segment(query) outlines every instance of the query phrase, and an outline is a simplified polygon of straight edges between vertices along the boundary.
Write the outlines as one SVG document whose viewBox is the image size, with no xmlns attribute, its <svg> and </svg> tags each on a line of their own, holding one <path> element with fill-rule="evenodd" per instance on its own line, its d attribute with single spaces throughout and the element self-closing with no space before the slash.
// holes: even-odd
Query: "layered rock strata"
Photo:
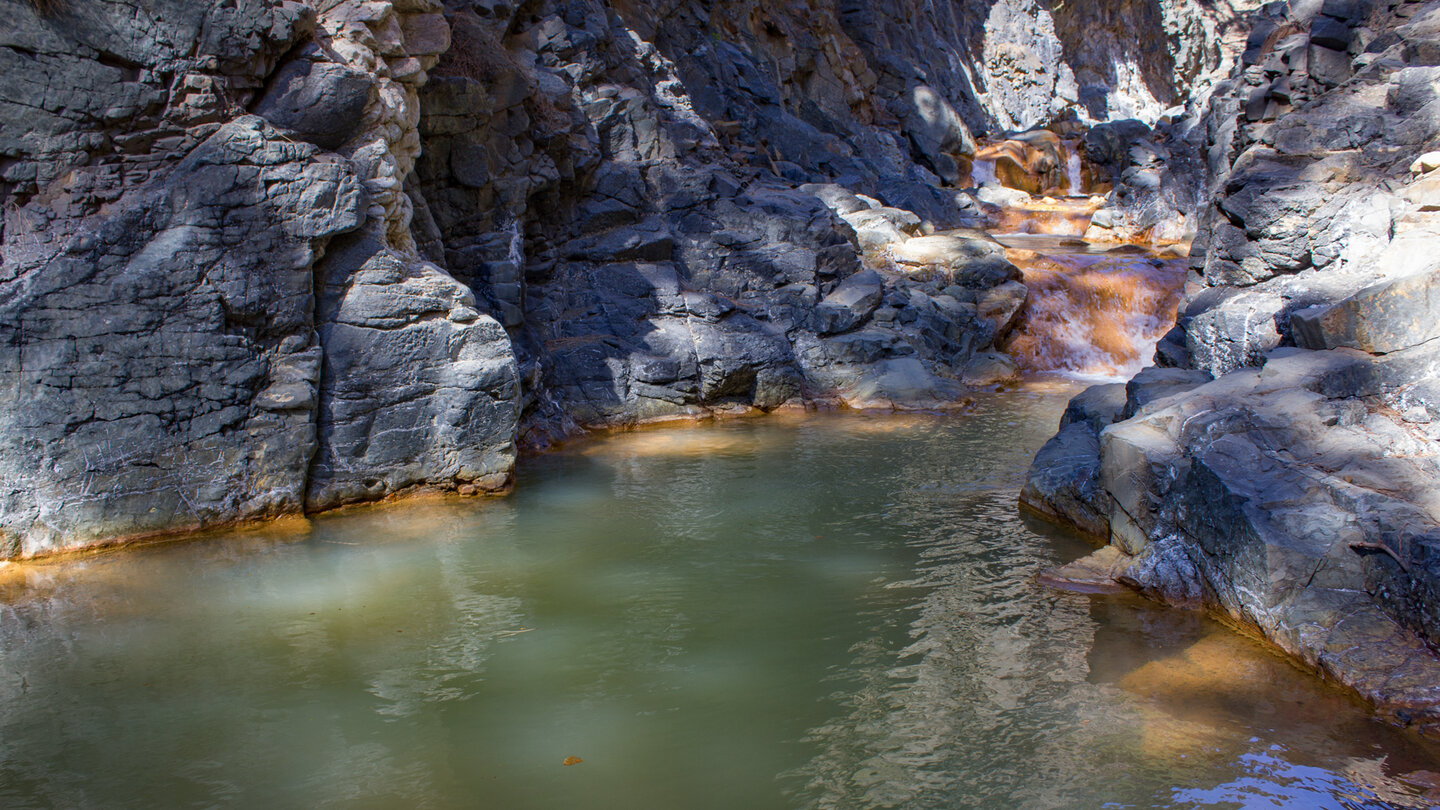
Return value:
<svg viewBox="0 0 1440 810">
<path fill-rule="evenodd" d="M 1192 260 L 1192 292 L 1182 306 L 1178 326 L 1157 349 L 1157 364 L 1120 388 L 1092 389 L 1072 403 L 1061 431 L 1039 455 L 1023 498 L 1033 509 L 1076 524 L 1127 555 L 1120 580 L 1166 600 L 1206 604 L 1257 630 L 1292 655 L 1352 688 L 1400 721 L 1434 727 L 1440 720 L 1439 501 L 1436 305 L 1439 165 L 1440 105 L 1435 91 L 1440 52 L 1440 3 L 1330 1 L 1267 6 L 1234 77 L 1216 91 L 1205 143 L 1209 191 Z"/>
</svg>

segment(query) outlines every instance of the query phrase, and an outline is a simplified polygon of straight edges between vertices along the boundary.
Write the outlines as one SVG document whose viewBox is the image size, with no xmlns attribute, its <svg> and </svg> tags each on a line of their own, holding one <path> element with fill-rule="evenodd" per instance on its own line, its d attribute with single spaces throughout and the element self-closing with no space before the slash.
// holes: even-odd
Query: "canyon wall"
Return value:
<svg viewBox="0 0 1440 810">
<path fill-rule="evenodd" d="M 1440 715 L 1440 517 L 1440 397 L 1440 296 L 1440 241 L 1440 3 L 1316 0 L 1266 6 L 1249 37 L 1241 64 L 1210 98 L 1198 131 L 1206 185 L 1191 262 L 1191 280 L 1176 327 L 1157 348 L 1156 365 L 1126 383 L 1093 388 L 1073 400 L 1057 436 L 1039 453 L 1022 501 L 1037 511 L 1070 522 L 1109 543 L 1097 556 L 1057 576 L 1112 578 L 1168 601 L 1209 605 L 1380 706 L 1397 721 L 1434 727 Z"/>
<path fill-rule="evenodd" d="M 979 232 L 935 237 L 933 230 L 982 223 L 988 206 L 964 188 L 977 135 L 1053 122 L 1157 117 L 1224 65 L 1238 10 L 1191 0 L 1136 0 L 1116 9 L 1007 0 L 990 3 L 571 0 L 248 0 L 127 4 L 104 0 L 0 0 L 8 24 L 0 32 L 0 391 L 0 557 L 30 556 L 117 540 L 339 506 L 424 487 L 470 493 L 504 491 L 521 448 L 546 446 L 586 427 L 820 402 L 869 407 L 952 407 L 967 387 L 1014 370 L 993 348 L 1013 325 L 1027 292 L 999 247 Z"/>
</svg>

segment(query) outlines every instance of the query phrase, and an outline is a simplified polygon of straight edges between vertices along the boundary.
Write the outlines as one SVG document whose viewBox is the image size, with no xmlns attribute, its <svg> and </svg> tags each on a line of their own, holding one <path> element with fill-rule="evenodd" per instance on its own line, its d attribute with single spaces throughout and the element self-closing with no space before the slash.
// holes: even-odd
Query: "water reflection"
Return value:
<svg viewBox="0 0 1440 810">
<path fill-rule="evenodd" d="M 0 807 L 308 806 L 323 807 L 937 807 L 1242 806 L 1269 798 L 1373 806 L 1417 804 L 1440 768 L 1424 743 L 1375 722 L 1348 699 L 1199 616 L 1121 599 L 1048 592 L 1032 583 L 1036 572 L 1084 553 L 1084 545 L 1020 522 L 1013 501 L 1031 451 L 1049 434 L 1071 387 L 1052 384 L 982 399 L 971 415 L 747 421 L 608 437 L 531 463 L 512 498 L 490 501 L 434 500 L 354 512 L 253 532 L 44 566 L 11 566 L 0 578 Z"/>
</svg>

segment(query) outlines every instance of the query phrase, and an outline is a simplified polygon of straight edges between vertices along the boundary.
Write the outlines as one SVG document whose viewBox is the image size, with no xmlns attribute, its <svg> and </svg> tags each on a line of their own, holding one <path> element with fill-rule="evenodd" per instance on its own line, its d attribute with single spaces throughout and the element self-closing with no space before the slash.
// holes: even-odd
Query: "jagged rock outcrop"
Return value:
<svg viewBox="0 0 1440 810">
<path fill-rule="evenodd" d="M 1202 207 L 1192 261 L 1194 288 L 1181 308 L 1178 327 L 1156 349 L 1159 365 L 1130 381 L 1126 405 L 1110 425 L 1096 420 L 1083 433 L 1067 425 L 1038 458 L 1024 497 L 1037 510 L 1100 533 L 1126 556 L 1120 579 L 1166 600 L 1206 604 L 1259 631 L 1299 659 L 1358 691 L 1398 721 L 1433 727 L 1440 722 L 1440 659 L 1437 655 L 1437 467 L 1435 281 L 1438 206 L 1433 198 L 1440 134 L 1434 79 L 1440 59 L 1440 3 L 1327 1 L 1267 5 L 1234 77 L 1218 87 L 1204 127 L 1209 199 Z"/>
<path fill-rule="evenodd" d="M 7 4 L 14 23 L 1 38 L 0 57 L 8 60 L 3 96 L 6 214 L 0 261 L 0 360 L 8 401 L 0 420 L 0 533 L 7 556 L 30 555 L 106 541 L 374 499 L 416 485 L 502 488 L 513 466 L 518 379 L 508 336 L 474 304 L 473 292 L 419 257 L 409 236 L 409 201 L 399 188 L 418 151 L 414 78 L 448 43 L 438 5 L 327 4 L 319 9 L 298 3 L 250 1 L 219 6 L 157 2 L 139 16 L 122 4 Z"/>
<path fill-rule="evenodd" d="M 419 487 L 473 493 L 505 489 L 521 446 L 542 447 L 586 427 L 814 402 L 890 408 L 956 406 L 968 387 L 1008 378 L 1015 367 L 993 350 L 1019 318 L 1028 293 L 1001 248 L 982 233 L 938 231 L 981 222 L 986 208 L 962 188 L 978 134 L 1068 120 L 1154 115 L 1220 64 L 1234 11 L 1185 0 L 1136 0 L 1133 19 L 1080 5 L 1052 10 L 1032 0 L 1003 0 L 986 9 L 915 2 L 655 3 L 638 0 L 509 3 L 471 0 L 239 0 L 225 4 L 2 1 L 10 23 L 0 37 L 0 195 L 5 207 L 0 259 L 0 368 L 8 405 L 0 411 L 0 556 L 32 555 L 118 539 L 372 500 Z M 1169 55 L 1151 56 L 1123 36 L 1134 27 L 1170 43 Z M 1103 69 L 1114 47 L 1138 67 L 1124 78 Z"/>
<path fill-rule="evenodd" d="M 138 188 L 118 200 L 114 212 L 78 220 L 44 216 L 35 204 L 7 222 L 3 335 L 6 406 L 0 414 L 0 458 L 4 459 L 2 527 L 9 554 L 33 553 L 77 542 L 298 510 L 303 503 L 316 430 L 308 415 L 317 405 L 321 361 L 313 317 L 311 269 L 323 240 L 361 225 L 360 184 L 347 163 L 325 159 L 317 147 L 286 141 L 258 118 L 250 117 L 222 126 L 168 173 L 167 180 Z"/>
<path fill-rule="evenodd" d="M 1063 45 L 1054 85 L 1041 100 L 1054 104 L 1057 112 L 1045 128 L 1009 134 L 1006 140 L 989 144 L 977 154 L 994 162 L 993 170 L 974 180 L 989 180 L 1030 193 L 1105 194 L 1105 199 L 1090 221 L 1086 239 L 1167 246 L 1190 242 L 1195 237 L 1197 213 L 1206 199 L 1204 145 L 1213 91 L 1238 63 L 1246 47 L 1250 15 L 1260 5 L 1252 0 L 1204 5 L 1182 2 L 1060 5 L 1052 9 L 1054 34 Z M 1166 42 L 1169 48 L 1136 47 L 1136 42 Z M 1067 152 L 1078 153 L 1078 165 L 1067 166 Z M 1038 36 L 1049 36 L 1048 24 L 1034 28 Z M 1070 139 L 1062 149 L 1058 135 Z"/>
</svg>

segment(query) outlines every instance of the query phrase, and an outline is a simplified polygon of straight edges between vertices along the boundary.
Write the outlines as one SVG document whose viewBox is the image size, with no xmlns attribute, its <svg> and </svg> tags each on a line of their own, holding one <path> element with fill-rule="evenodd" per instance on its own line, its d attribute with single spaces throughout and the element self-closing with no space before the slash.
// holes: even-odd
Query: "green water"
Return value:
<svg viewBox="0 0 1440 810">
<path fill-rule="evenodd" d="M 1086 553 L 1087 546 L 1019 519 L 1014 503 L 1030 455 L 1053 430 L 1067 391 L 1032 390 L 987 398 L 962 416 L 777 418 L 616 436 L 527 462 L 510 499 L 418 501 L 252 532 L 0 572 L 0 807 L 671 808 L 1268 807 L 1422 806 L 1423 772 L 1440 768 L 1421 740 L 1377 723 L 1348 698 L 1193 613 L 1161 609 L 1132 598 L 1062 594 L 1034 585 L 1033 574 Z"/>
</svg>

